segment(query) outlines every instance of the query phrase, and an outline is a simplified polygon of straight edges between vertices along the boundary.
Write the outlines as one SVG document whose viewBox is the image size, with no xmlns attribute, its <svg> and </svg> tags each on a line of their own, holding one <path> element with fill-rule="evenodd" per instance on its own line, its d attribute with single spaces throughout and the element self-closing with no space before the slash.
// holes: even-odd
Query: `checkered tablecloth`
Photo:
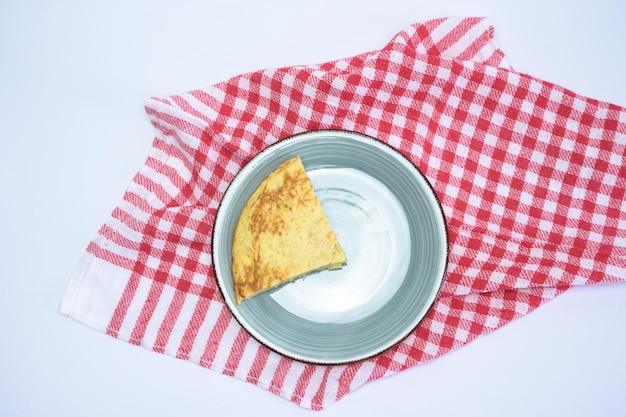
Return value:
<svg viewBox="0 0 626 417">
<path fill-rule="evenodd" d="M 149 100 L 145 108 L 156 134 L 146 161 L 118 205 L 91 242 L 68 283 L 60 312 L 111 336 L 239 378 L 311 409 L 325 408 L 363 384 L 438 357 L 500 327 L 550 301 L 574 285 L 624 281 L 626 277 L 626 109 L 576 94 L 562 87 L 513 70 L 494 40 L 493 28 L 482 18 L 432 20 L 406 28 L 380 50 L 326 63 L 255 71 L 190 93 Z M 400 344 L 372 359 L 341 366 L 322 366 L 302 363 L 280 356 L 257 343 L 232 317 L 217 288 L 211 264 L 211 230 L 220 199 L 239 169 L 262 148 L 293 134 L 320 129 L 344 129 L 373 136 L 398 149 L 426 175 L 442 203 L 449 229 L 450 262 L 442 293 L 422 324 Z"/>
</svg>

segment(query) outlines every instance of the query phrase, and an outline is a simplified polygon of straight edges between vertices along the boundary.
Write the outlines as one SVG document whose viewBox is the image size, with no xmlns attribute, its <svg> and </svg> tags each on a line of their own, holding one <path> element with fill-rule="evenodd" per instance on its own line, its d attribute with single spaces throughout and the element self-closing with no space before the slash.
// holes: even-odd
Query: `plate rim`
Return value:
<svg viewBox="0 0 626 417">
<path fill-rule="evenodd" d="M 345 129 L 312 129 L 284 137 L 271 144 L 266 146 L 247 160 L 237 172 L 227 186 L 217 207 L 211 235 L 211 254 L 212 260 L 211 264 L 217 286 L 224 303 L 233 317 L 248 335 L 271 351 L 289 359 L 304 363 L 327 366 L 344 365 L 365 361 L 382 354 L 396 347 L 418 328 L 433 307 L 440 295 L 444 286 L 449 265 L 450 252 L 449 229 L 448 223 L 443 206 L 432 184 L 418 166 L 398 149 L 380 139 L 370 135 Z M 445 239 L 445 253 L 441 277 L 439 285 L 421 318 L 411 327 L 404 332 L 400 332 L 393 343 L 386 345 L 372 353 L 347 360 L 318 360 L 289 353 L 265 342 L 262 337 L 256 335 L 254 329 L 250 329 L 240 315 L 235 304 L 231 306 L 231 302 L 222 283 L 224 280 L 218 272 L 214 256 L 216 244 L 215 233 L 223 202 L 232 185 L 243 170 L 251 164 L 259 160 L 261 156 L 271 152 L 274 147 L 287 141 L 294 141 L 303 136 L 315 134 L 354 136 L 380 144 L 389 149 L 392 153 L 405 160 L 422 179 L 428 188 L 436 203 L 443 225 L 443 235 Z"/>
</svg>

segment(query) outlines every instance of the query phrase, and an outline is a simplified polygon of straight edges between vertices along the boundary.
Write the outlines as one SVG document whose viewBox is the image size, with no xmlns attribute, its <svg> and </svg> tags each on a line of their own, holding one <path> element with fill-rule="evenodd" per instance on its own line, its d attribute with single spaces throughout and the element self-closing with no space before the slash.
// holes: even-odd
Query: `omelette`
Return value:
<svg viewBox="0 0 626 417">
<path fill-rule="evenodd" d="M 282 163 L 263 180 L 244 206 L 235 228 L 233 242 L 232 270 L 236 303 L 264 291 L 305 276 L 313 272 L 328 269 L 340 269 L 346 262 L 346 256 L 337 239 L 318 199 L 300 158 L 296 156 Z"/>
</svg>

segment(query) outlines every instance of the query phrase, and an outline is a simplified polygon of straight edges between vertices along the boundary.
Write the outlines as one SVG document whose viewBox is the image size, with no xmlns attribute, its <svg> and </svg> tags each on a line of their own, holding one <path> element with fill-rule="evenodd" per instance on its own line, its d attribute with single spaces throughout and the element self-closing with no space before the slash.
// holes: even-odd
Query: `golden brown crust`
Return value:
<svg viewBox="0 0 626 417">
<path fill-rule="evenodd" d="M 236 301 L 239 305 L 242 300 L 258 293 L 318 270 L 340 268 L 346 261 L 345 254 L 340 246 L 317 197 L 299 156 L 284 162 L 264 179 L 245 205 L 236 226 L 233 239 L 233 253 L 232 268 Z"/>
</svg>

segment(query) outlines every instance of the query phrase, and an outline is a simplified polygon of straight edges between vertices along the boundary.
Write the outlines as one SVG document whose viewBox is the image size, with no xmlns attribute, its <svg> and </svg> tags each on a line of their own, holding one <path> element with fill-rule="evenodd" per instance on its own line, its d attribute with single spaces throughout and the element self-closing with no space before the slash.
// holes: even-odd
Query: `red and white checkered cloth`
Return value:
<svg viewBox="0 0 626 417">
<path fill-rule="evenodd" d="M 69 283 L 61 305 L 62 313 L 117 338 L 240 378 L 308 408 L 323 409 L 365 383 L 436 358 L 526 314 L 575 285 L 626 280 L 626 109 L 582 96 L 556 85 L 513 70 L 493 39 L 493 28 L 482 18 L 432 20 L 405 28 L 381 50 L 323 64 L 264 70 L 242 75 L 210 87 L 147 102 L 146 110 L 157 134 L 148 157 L 118 206 L 89 245 Z M 450 259 L 442 294 L 422 324 L 404 342 L 372 359 L 343 366 L 316 366 L 287 359 L 260 345 L 234 320 L 217 289 L 210 254 L 212 225 L 221 196 L 239 169 L 264 147 L 293 134 L 316 129 L 345 129 L 374 136 L 398 149 L 424 172 L 441 200 L 449 227 Z"/>
</svg>

